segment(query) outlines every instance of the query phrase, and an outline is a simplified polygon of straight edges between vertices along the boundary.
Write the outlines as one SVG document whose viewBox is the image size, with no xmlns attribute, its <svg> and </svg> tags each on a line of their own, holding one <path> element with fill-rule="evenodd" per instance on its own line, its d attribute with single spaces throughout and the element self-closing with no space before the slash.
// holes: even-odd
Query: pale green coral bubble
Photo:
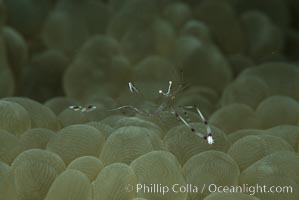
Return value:
<svg viewBox="0 0 299 200">
<path fill-rule="evenodd" d="M 281 125 L 268 129 L 267 132 L 270 136 L 271 135 L 279 137 L 289 143 L 295 150 L 297 149 L 297 145 L 299 141 L 299 127 L 295 125 Z"/>
<path fill-rule="evenodd" d="M 86 124 L 95 128 L 100 131 L 104 135 L 106 139 L 110 136 L 115 129 L 116 128 L 112 128 L 111 126 L 101 122 L 95 121 L 93 121 Z"/>
<path fill-rule="evenodd" d="M 298 82 L 299 78 L 299 70 L 297 66 L 291 64 L 280 62 L 267 62 L 258 65 L 255 67 L 249 68 L 241 72 L 240 77 L 247 76 L 255 76 L 261 79 L 266 83 L 269 88 L 270 92 L 270 95 L 284 95 L 292 97 L 296 99 L 298 99 L 298 94 L 297 89 L 299 85 Z"/>
<path fill-rule="evenodd" d="M 147 199 L 164 200 L 179 200 L 187 198 L 187 193 L 176 193 L 170 190 L 174 184 L 185 185 L 186 183 L 183 176 L 181 172 L 181 166 L 174 155 L 168 152 L 164 151 L 153 151 L 141 156 L 135 160 L 131 163 L 131 167 L 132 167 L 137 176 L 138 183 L 143 184 L 151 187 L 151 184 L 160 184 L 165 187 L 166 186 L 170 188 L 168 192 L 163 194 L 163 192 L 148 192 L 142 189 L 138 192 L 137 197 L 142 197 Z"/>
<path fill-rule="evenodd" d="M 181 28 L 186 22 L 186 21 L 190 19 L 192 15 L 191 9 L 189 5 L 185 3 L 181 2 L 176 2 L 169 4 L 164 8 L 162 12 L 162 16 L 168 21 L 177 29 Z"/>
<path fill-rule="evenodd" d="M 39 200 L 43 199 L 46 195 L 52 183 L 55 179 L 57 175 L 61 173 L 65 168 L 65 164 L 59 156 L 46 150 L 32 149 L 23 152 L 16 158 L 12 164 L 12 168 L 14 173 L 15 179 L 15 186 L 18 199 L 23 200 L 30 199 L 35 200 Z"/>
<path fill-rule="evenodd" d="M 10 170 L 10 166 L 4 162 L 0 161 L 0 179 L 4 177 L 9 171 Z"/>
<path fill-rule="evenodd" d="M 209 30 L 206 24 L 199 20 L 197 20 L 191 19 L 185 23 L 180 32 L 180 34 L 181 36 L 177 38 L 177 41 L 187 36 L 191 36 L 192 39 L 192 36 L 198 40 L 199 43 L 199 41 L 205 43 L 211 43 L 212 41 L 211 35 Z M 189 37 L 185 38 L 186 39 Z"/>
<path fill-rule="evenodd" d="M 270 89 L 266 83 L 264 81 L 257 77 L 253 76 L 247 76 L 243 77 L 241 76 L 227 86 L 224 90 L 220 101 L 222 106 L 228 105 L 234 103 L 240 103 L 245 104 L 249 106 L 254 109 L 257 107 L 260 102 L 269 96 L 270 96 Z M 246 90 L 243 89 L 246 88 Z"/>
<path fill-rule="evenodd" d="M 79 157 L 84 156 L 93 156 L 98 157 L 102 149 L 104 142 L 105 144 L 105 139 L 104 135 L 95 128 L 87 125 L 83 125 L 77 124 L 79 125 L 72 125 L 64 128 L 59 131 L 56 136 L 50 140 L 47 146 L 47 150 L 48 150 L 57 154 L 64 160 L 67 165 L 73 160 Z"/>
<path fill-rule="evenodd" d="M 272 186 L 279 189 L 283 187 L 285 188 L 288 187 L 288 192 L 258 193 L 254 195 L 260 198 L 267 200 L 273 200 L 288 199 L 292 200 L 298 199 L 299 195 L 298 191 L 299 175 L 298 167 L 299 161 L 299 157 L 297 153 L 288 151 L 280 151 L 269 155 L 251 165 L 247 169 L 243 171 L 240 177 L 240 184 L 246 184 L 249 186 L 255 186 L 256 184 L 265 185 L 268 189 Z"/>
<path fill-rule="evenodd" d="M 81 172 L 76 170 L 68 169 L 62 173 L 56 178 L 48 192 L 46 197 L 45 200 L 69 199 L 76 200 L 91 200 L 92 198 L 92 192 L 90 182 L 87 176 Z"/>
<path fill-rule="evenodd" d="M 98 158 L 91 156 L 82 156 L 72 161 L 67 167 L 67 169 L 72 169 L 80 171 L 86 175 L 90 180 L 90 181 L 94 181 L 97 176 L 104 167 L 104 165 L 101 160 L 98 159 Z"/>
<path fill-rule="evenodd" d="M 32 128 L 34 129 L 29 129 L 22 134 L 20 138 L 20 143 L 21 143 L 24 150 L 33 149 L 46 149 L 48 142 L 56 135 L 54 131 L 48 129 L 40 128 Z"/>
<path fill-rule="evenodd" d="M 214 112 L 210 118 L 210 124 L 212 124 L 224 131 L 225 133 L 229 134 L 240 129 L 258 128 L 259 126 L 259 122 L 257 119 L 255 112 L 252 108 L 247 105 L 243 104 L 235 103 L 223 107 Z"/>
<path fill-rule="evenodd" d="M 261 127 L 264 128 L 270 128 L 274 126 L 282 125 L 286 124 L 293 125 L 297 124 L 297 123 L 299 119 L 299 104 L 297 101 L 290 97 L 286 96 L 280 96 L 276 95 L 278 96 L 272 96 L 267 98 L 261 102 L 258 106 L 256 110 L 256 114 L 258 118 L 261 123 Z"/>
<path fill-rule="evenodd" d="M 157 18 L 156 18 L 145 27 L 139 27 L 131 29 L 124 33 L 124 34 L 120 41 L 122 49 L 124 53 L 133 64 L 140 62 L 141 60 L 145 58 L 149 55 L 159 55 L 164 57 L 168 57 L 172 55 L 175 45 L 175 41 L 176 39 L 174 30 L 172 26 L 166 20 Z M 138 37 L 135 36 L 138 35 Z"/>
<path fill-rule="evenodd" d="M 193 15 L 204 22 L 208 26 L 212 36 L 214 37 L 215 41 L 223 51 L 227 54 L 235 54 L 243 52 L 245 47 L 244 43 L 244 39 L 243 32 L 241 28 L 236 14 L 232 6 L 228 3 L 224 1 L 208 1 L 206 0 L 196 6 L 195 7 Z"/>
<path fill-rule="evenodd" d="M 246 136 L 252 135 L 256 135 L 267 134 L 267 131 L 263 130 L 255 129 L 242 129 L 231 133 L 228 135 L 229 141 L 233 144 L 240 139 Z"/>
<path fill-rule="evenodd" d="M 114 163 L 102 169 L 96 179 L 92 184 L 94 197 L 94 200 L 117 200 L 121 199 L 126 200 L 130 200 L 136 196 L 136 190 L 134 190 L 134 186 L 136 186 L 137 182 L 137 178 L 134 172 L 130 166 L 124 164 L 118 163 Z"/>
<path fill-rule="evenodd" d="M 298 153 L 290 151 L 279 151 L 268 155 L 265 157 L 254 163 L 245 170 L 242 173 L 240 177 L 240 183 L 256 184 L 258 180 L 259 181 L 268 181 L 262 177 L 268 177 L 275 175 L 279 177 L 286 177 L 290 179 L 295 181 L 298 185 L 299 181 L 299 175 L 298 177 L 299 172 L 298 165 L 299 161 L 299 157 Z"/>
<path fill-rule="evenodd" d="M 30 116 L 31 122 L 31 127 L 34 128 L 47 128 L 51 130 L 56 131 L 60 128 L 60 125 L 58 120 L 55 114 L 47 107 L 35 101 L 28 98 L 22 97 L 6 97 L 8 98 L 4 98 L 4 100 L 17 103 L 24 107 L 28 112 Z"/>
<path fill-rule="evenodd" d="M 244 170 L 252 164 L 266 156 L 274 152 L 279 151 L 294 151 L 290 145 L 285 141 L 277 137 L 264 134 L 259 134 L 261 135 L 252 135 L 246 136 L 240 139 L 232 145 L 229 149 L 227 153 L 237 162 L 242 172 Z"/>
<path fill-rule="evenodd" d="M 131 29 L 133 28 L 140 27 L 145 27 L 149 25 L 157 16 L 158 12 L 157 1 L 137 0 L 129 0 L 131 1 L 121 2 L 117 1 L 117 6 L 122 8 L 111 18 L 111 19 L 109 24 L 107 28 L 107 33 L 112 36 L 118 39 L 121 39 L 123 35 Z M 141 13 L 143 14 L 138 17 L 136 17 L 136 13 Z M 116 4 L 113 0 L 112 5 L 112 6 Z"/>
<path fill-rule="evenodd" d="M 185 57 L 181 57 L 178 65 L 183 66 L 184 79 L 188 79 L 188 83 L 192 85 L 198 85 L 207 87 L 212 89 L 217 92 L 221 92 L 226 85 L 232 80 L 233 76 L 231 67 L 228 61 L 217 46 L 211 43 L 199 43 L 198 46 L 190 50 L 186 48 L 188 52 L 182 52 Z M 175 50 L 181 52 L 179 44 L 177 45 Z M 213 81 L 211 81 L 211 77 L 213 77 Z M 194 45 L 192 42 L 191 44 L 193 47 Z M 184 45 L 184 43 L 180 45 Z"/>
<path fill-rule="evenodd" d="M 64 127 L 65 127 L 76 124 L 80 124 L 87 123 L 88 121 L 86 114 L 86 113 L 79 111 L 75 111 L 69 108 L 65 108 L 58 116 L 58 118 L 63 128 Z"/>
<path fill-rule="evenodd" d="M 156 150 L 162 150 L 164 145 L 157 132 L 146 128 L 131 126 L 127 126 L 118 129 L 111 134 L 104 145 L 101 153 L 100 158 L 106 166 L 112 163 L 119 162 L 129 164 L 138 157 L 143 155 L 151 151 Z"/>
<path fill-rule="evenodd" d="M 20 80 L 21 78 L 23 69 L 22 68 L 28 60 L 28 56 L 29 52 L 27 43 L 26 42 L 24 37 L 14 29 L 13 28 L 8 26 L 4 26 L 2 30 L 4 39 L 5 39 L 5 43 L 7 52 L 7 56 L 8 62 L 10 66 L 15 77 L 15 79 L 17 87 L 20 83 L 21 84 Z M 21 88 L 17 88 L 17 89 L 18 90 Z"/>
<path fill-rule="evenodd" d="M 117 129 L 122 127 L 133 126 L 141 127 L 149 129 L 155 132 L 158 136 L 162 137 L 162 130 L 159 126 L 154 123 L 150 121 L 145 120 L 137 117 L 124 117 L 126 118 L 122 118 L 116 121 L 114 128 Z"/>
<path fill-rule="evenodd" d="M 249 1 L 245 0 L 229 0 L 232 4 L 234 7 L 236 12 L 239 14 L 252 10 L 257 10 L 263 13 L 269 17 L 273 23 L 277 24 L 280 28 L 283 28 L 289 25 L 291 20 L 291 16 L 289 15 L 292 15 L 289 9 L 289 6 L 293 6 L 295 7 L 297 1 L 291 1 L 291 2 L 279 0 L 262 0 L 264 1 L 254 0 Z"/>
<path fill-rule="evenodd" d="M 187 161 L 183 167 L 183 173 L 186 179 L 186 183 L 194 185 L 200 188 L 202 188 L 204 184 L 208 185 L 212 184 L 225 186 L 224 185 L 234 186 L 238 185 L 240 172 L 239 168 L 237 164 L 229 155 L 222 152 L 212 150 L 210 151 L 206 151 L 193 156 Z M 203 193 L 197 192 L 199 193 L 190 193 L 189 196 L 192 199 L 201 199 L 209 194 L 211 192 L 208 190 L 204 190 Z"/>
<path fill-rule="evenodd" d="M 30 128 L 31 128 L 31 124 L 30 115 L 26 109 L 22 106 L 19 104 L 12 102 L 1 100 L 0 103 L 0 111 L 1 109 L 0 118 L 0 128 L 8 131 L 17 136 L 21 135 L 24 132 Z"/>
<path fill-rule="evenodd" d="M 79 104 L 76 100 L 66 97 L 56 97 L 49 99 L 43 104 L 49 108 L 57 115 L 70 106 L 74 105 L 78 105 Z"/>
<path fill-rule="evenodd" d="M 11 164 L 14 159 L 23 151 L 23 147 L 18 138 L 14 135 L 4 130 L 1 130 L 0 128 L 0 161 L 2 161 L 8 164 Z"/>
<path fill-rule="evenodd" d="M 242 28 L 244 32 L 246 41 L 247 52 L 255 61 L 259 62 L 267 60 L 271 60 L 271 57 L 277 57 L 284 48 L 285 42 L 282 31 L 263 13 L 254 10 L 252 11 L 248 11 L 242 14 L 240 19 Z"/>
<path fill-rule="evenodd" d="M 6 12 L 8 17 L 7 23 L 11 26 L 15 28 L 20 32 L 28 37 L 30 37 L 37 36 L 39 32 L 42 28 L 44 22 L 52 6 L 52 2 L 48 0 L 43 1 L 39 1 L 37 2 L 33 0 L 26 1 L 10 0 L 4 0 L 6 8 Z"/>
<path fill-rule="evenodd" d="M 61 52 L 56 50 L 51 49 L 40 52 L 31 55 L 30 63 L 27 64 L 23 71 L 21 84 L 23 84 L 23 87 L 21 87 L 22 93 L 25 96 L 29 97 L 39 102 L 43 102 L 52 97 L 56 96 L 60 96 L 64 95 L 64 93 L 61 81 L 65 70 L 67 69 L 70 59 L 66 55 Z"/>
<path fill-rule="evenodd" d="M 82 21 L 82 18 L 70 14 L 64 11 L 55 11 L 50 14 L 45 21 L 42 33 L 42 38 L 44 42 L 48 48 L 57 50 L 62 51 L 68 55 L 74 55 L 87 39 L 88 37 L 88 32 L 87 28 Z"/>
<path fill-rule="evenodd" d="M 78 100 L 85 101 L 91 97 L 97 96 L 114 96 L 118 95 L 126 82 L 129 82 L 131 75 L 131 68 L 130 63 L 126 57 L 120 54 L 120 48 L 118 42 L 110 36 L 98 35 L 88 39 L 79 52 L 69 67 L 65 72 L 63 80 L 65 91 L 68 96 Z M 89 76 L 89 80 L 85 78 Z"/>
</svg>

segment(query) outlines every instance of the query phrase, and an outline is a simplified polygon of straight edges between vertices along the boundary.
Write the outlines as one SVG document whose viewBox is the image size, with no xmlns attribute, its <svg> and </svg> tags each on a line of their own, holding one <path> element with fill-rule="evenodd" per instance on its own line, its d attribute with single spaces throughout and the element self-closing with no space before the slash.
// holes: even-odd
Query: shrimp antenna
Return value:
<svg viewBox="0 0 299 200">
<path fill-rule="evenodd" d="M 138 95 L 139 91 L 134 85 L 132 82 L 130 82 L 128 83 L 129 89 L 131 92 L 132 93 L 137 93 Z"/>
<path fill-rule="evenodd" d="M 159 94 L 163 94 L 161 95 L 168 97 L 172 94 L 171 93 L 172 81 L 169 81 L 168 90 L 166 93 L 161 90 L 159 90 Z"/>
<path fill-rule="evenodd" d="M 125 109 L 129 109 L 135 112 L 136 113 L 138 113 L 142 115 L 148 115 L 148 113 L 144 112 L 137 108 L 133 106 L 129 105 L 124 105 L 126 106 L 120 106 L 120 107 L 108 110 L 109 111 L 115 111 Z"/>
</svg>

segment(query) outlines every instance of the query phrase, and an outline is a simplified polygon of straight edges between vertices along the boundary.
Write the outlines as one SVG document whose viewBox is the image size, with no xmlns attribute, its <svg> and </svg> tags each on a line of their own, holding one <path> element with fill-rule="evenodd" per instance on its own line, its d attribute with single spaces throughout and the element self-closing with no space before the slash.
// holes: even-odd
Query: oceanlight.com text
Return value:
<svg viewBox="0 0 299 200">
<path fill-rule="evenodd" d="M 244 184 L 236 186 L 227 186 L 212 184 L 204 184 L 200 186 L 189 184 L 182 185 L 180 184 L 167 185 L 159 184 L 137 184 L 135 185 L 127 185 L 125 189 L 127 192 L 131 192 L 135 190 L 138 193 L 153 193 L 160 194 L 164 195 L 170 192 L 177 193 L 202 193 L 206 192 L 213 193 L 243 193 L 251 195 L 254 195 L 258 193 L 278 193 L 293 194 L 293 186 L 276 186 L 258 185 L 260 184 L 252 185 Z"/>
</svg>

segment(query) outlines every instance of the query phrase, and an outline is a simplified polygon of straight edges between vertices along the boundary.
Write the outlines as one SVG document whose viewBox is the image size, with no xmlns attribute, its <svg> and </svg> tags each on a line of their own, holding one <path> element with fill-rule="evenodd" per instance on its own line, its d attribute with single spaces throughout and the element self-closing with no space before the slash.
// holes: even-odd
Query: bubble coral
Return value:
<svg viewBox="0 0 299 200">
<path fill-rule="evenodd" d="M 173 28 L 168 21 L 161 19 L 157 18 L 151 22 L 148 26 L 144 27 L 133 28 L 124 33 L 124 34 L 120 41 L 122 51 L 126 57 L 130 60 L 130 62 L 134 64 L 139 62 L 144 59 L 149 55 L 159 55 L 165 57 L 169 57 L 173 52 L 175 45 L 175 32 Z M 135 36 L 138 35 L 138 37 Z"/>
<path fill-rule="evenodd" d="M 16 93 L 19 94 L 20 92 L 20 84 L 21 84 L 23 68 L 28 60 L 29 52 L 28 46 L 23 36 L 18 32 L 14 29 L 8 26 L 4 26 L 2 30 L 3 38 L 4 38 L 7 56 L 7 59 L 10 67 L 13 73 L 16 86 Z"/>
<path fill-rule="evenodd" d="M 62 126 L 62 127 L 66 127 L 72 125 L 84 123 L 88 122 L 88 120 L 86 114 L 87 113 L 79 112 L 75 112 L 74 110 L 67 108 L 61 112 L 58 116 L 58 118 Z"/>
<path fill-rule="evenodd" d="M 21 135 L 24 132 L 28 129 L 31 128 L 31 123 L 30 116 L 28 112 L 24 107 L 19 104 L 12 102 L 1 100 L 0 101 L 0 111 L 1 109 L 0 118 L 0 128 L 8 131 L 17 136 Z"/>
<path fill-rule="evenodd" d="M 48 150 L 57 154 L 62 158 L 67 165 L 73 160 L 79 157 L 84 156 L 93 156 L 98 157 L 100 153 L 105 142 L 105 138 L 102 133 L 97 130 L 97 129 L 87 125 L 77 124 L 79 125 L 72 125 L 64 128 L 59 131 L 56 136 L 50 140 L 47 146 L 47 150 Z"/>
<path fill-rule="evenodd" d="M 0 182 L 0 190 L 1 198 L 5 199 L 16 200 L 18 199 L 17 196 L 15 188 L 15 183 L 13 171 L 11 169 L 8 164 L 3 163 L 0 161 Z"/>
<path fill-rule="evenodd" d="M 250 186 L 258 184 L 260 185 L 264 185 L 268 188 L 272 186 L 285 186 L 292 187 L 292 192 L 288 192 L 276 193 L 256 193 L 256 196 L 262 199 L 272 199 L 276 200 L 281 199 L 298 199 L 298 181 L 299 183 L 298 174 L 298 165 L 299 157 L 297 153 L 288 151 L 280 151 L 269 155 L 258 161 L 243 171 L 240 177 L 240 184 L 247 184 Z"/>
<path fill-rule="evenodd" d="M 228 135 L 229 141 L 233 144 L 240 139 L 246 136 L 252 135 L 256 135 L 267 134 L 268 132 L 264 130 L 256 129 L 242 129 L 231 133 Z"/>
<path fill-rule="evenodd" d="M 89 179 L 90 181 L 94 181 L 97 176 L 104 166 L 102 162 L 98 158 L 91 156 L 82 156 L 72 161 L 67 167 L 67 169 L 72 169 L 80 171 L 86 175 Z"/>
<path fill-rule="evenodd" d="M 33 149 L 46 149 L 48 142 L 57 134 L 53 131 L 48 129 L 40 128 L 32 128 L 34 129 L 29 129 L 24 132 L 20 137 L 20 143 L 21 143 L 24 150 Z"/>
<path fill-rule="evenodd" d="M 191 43 L 192 39 L 192 38 L 197 40 L 197 46 L 199 43 L 205 43 L 207 44 L 212 43 L 212 40 L 210 32 L 206 24 L 199 20 L 193 19 L 191 19 L 187 21 L 181 29 L 177 38 L 177 44 L 181 43 L 182 46 L 180 47 L 192 47 Z M 182 42 L 185 40 L 187 40 L 185 46 Z M 188 41 L 189 39 L 189 43 Z"/>
<path fill-rule="evenodd" d="M 44 42 L 48 48 L 53 49 L 51 48 L 57 49 L 65 53 L 70 56 L 74 56 L 87 39 L 91 36 L 98 34 L 102 34 L 105 32 L 108 20 L 110 14 L 110 10 L 108 6 L 101 2 L 97 1 L 87 0 L 89 1 L 70 1 L 66 0 L 57 2 L 55 9 L 51 12 L 46 21 L 43 29 L 42 36 Z"/>
<path fill-rule="evenodd" d="M 158 13 L 157 1 L 137 0 L 131 0 L 129 1 L 121 2 L 117 1 L 117 6 L 120 7 L 117 12 L 113 15 L 107 28 L 107 33 L 115 38 L 120 40 L 124 34 L 130 30 L 131 29 L 137 27 L 145 27 L 149 25 L 156 17 Z M 116 7 L 116 4 L 114 0 L 112 2 L 112 6 Z M 138 17 L 136 17 L 136 13 L 141 13 L 143 14 Z"/>
<path fill-rule="evenodd" d="M 30 116 L 31 122 L 31 128 L 47 128 L 51 130 L 56 131 L 60 128 L 60 125 L 56 116 L 50 109 L 43 105 L 39 103 L 38 102 L 25 97 L 6 97 L 8 98 L 4 98 L 4 100 L 17 103 L 24 107 L 28 112 Z"/>
<path fill-rule="evenodd" d="M 238 54 L 244 50 L 244 39 L 242 30 L 237 18 L 237 16 L 234 10 L 230 4 L 224 1 L 217 1 L 207 0 L 203 1 L 195 7 L 194 15 L 208 26 L 215 41 L 226 54 Z"/>
<path fill-rule="evenodd" d="M 158 91 L 163 88 L 167 87 L 168 81 L 173 81 L 174 84 L 181 84 L 180 81 L 179 76 L 175 67 L 169 60 L 161 56 L 157 55 L 153 55 L 145 58 L 135 65 L 134 66 L 133 73 L 132 77 L 136 86 L 140 91 L 141 95 L 147 100 L 157 100 L 159 95 Z M 165 75 L 169 75 L 168 78 L 170 80 L 165 79 Z"/>
<path fill-rule="evenodd" d="M 4 130 L 1 130 L 0 128 L 0 161 L 2 161 L 8 164 L 12 164 L 11 163 L 23 150 L 22 146 L 20 142 L 16 136 Z"/>
<path fill-rule="evenodd" d="M 90 122 L 86 124 L 95 128 L 101 132 L 102 132 L 106 139 L 110 136 L 115 129 L 111 127 L 111 126 L 101 122 L 97 121 L 92 121 L 94 122 Z"/>
<path fill-rule="evenodd" d="M 221 92 L 226 85 L 232 80 L 232 70 L 228 61 L 220 51 L 217 46 L 212 43 L 203 43 L 199 42 L 199 43 L 192 51 L 188 52 L 183 52 L 184 57 L 180 57 L 181 61 L 178 61 L 179 65 L 184 67 L 182 69 L 184 73 L 184 78 L 189 80 L 187 81 L 192 85 L 198 85 L 207 87 L 212 89 L 217 92 Z M 182 52 L 181 48 L 178 44 L 176 47 L 176 51 Z M 212 76 L 214 81 L 210 81 Z M 194 46 L 193 41 L 190 45 Z M 193 75 L 196 74 L 196 76 Z"/>
<path fill-rule="evenodd" d="M 279 137 L 287 142 L 296 150 L 299 139 L 299 127 L 294 125 L 280 125 L 271 128 L 267 130 L 268 134 L 271 135 Z"/>
<path fill-rule="evenodd" d="M 0 161 L 0 178 L 2 178 L 9 172 L 10 168 L 10 166 L 4 162 Z"/>
<path fill-rule="evenodd" d="M 256 116 L 254 110 L 250 107 L 244 104 L 242 104 L 235 103 L 223 107 L 214 112 L 210 118 L 210 124 L 212 124 L 224 131 L 225 133 L 229 134 L 237 130 L 243 129 L 254 128 L 258 128 L 259 124 Z"/>
<path fill-rule="evenodd" d="M 49 99 L 43 104 L 49 108 L 57 115 L 64 110 L 70 106 L 74 105 L 78 105 L 80 103 L 75 100 L 67 97 L 54 97 Z"/>
<path fill-rule="evenodd" d="M 207 185 L 212 184 L 220 185 L 224 186 L 227 185 L 234 186 L 238 185 L 240 172 L 239 168 L 237 164 L 229 155 L 219 151 L 211 150 L 209 151 L 206 151 L 193 156 L 184 164 L 183 169 L 183 173 L 186 179 L 186 183 L 190 184 L 195 185 L 201 189 L 205 183 Z M 189 199 L 202 199 L 203 197 L 208 195 L 209 191 L 205 191 L 202 193 L 189 193 Z"/>
<path fill-rule="evenodd" d="M 175 184 L 181 185 L 185 185 L 185 181 L 181 172 L 181 167 L 179 163 L 174 155 L 168 152 L 164 151 L 153 151 L 141 156 L 135 160 L 130 165 L 136 174 L 138 183 L 150 186 L 149 185 L 154 183 L 164 185 L 162 186 L 167 186 L 170 188 Z M 148 199 L 162 200 L 179 200 L 187 198 L 187 193 L 175 193 L 171 191 L 163 195 L 163 193 L 150 193 L 140 190 L 136 197 L 140 197 Z"/>
<path fill-rule="evenodd" d="M 169 4 L 164 8 L 162 12 L 162 16 L 168 21 L 178 30 L 191 18 L 192 14 L 190 6 L 188 4 L 181 2 L 175 2 Z"/>
<path fill-rule="evenodd" d="M 42 200 L 46 195 L 52 183 L 55 179 L 57 175 L 61 173 L 65 169 L 65 165 L 61 158 L 55 154 L 45 150 L 33 149 L 22 152 L 14 161 L 11 166 L 15 177 L 15 186 L 18 199 L 23 200 L 29 199 L 34 200 Z"/>
<path fill-rule="evenodd" d="M 120 53 L 120 48 L 118 42 L 110 36 L 99 35 L 89 38 L 78 53 L 76 57 L 65 72 L 63 80 L 64 84 L 64 88 L 67 96 L 79 100 L 83 101 L 87 99 L 91 96 L 95 96 L 95 94 L 103 96 L 115 96 L 120 93 L 121 90 L 124 86 L 124 82 L 129 82 L 131 71 L 129 63 L 130 64 L 126 57 L 122 56 Z M 116 70 L 119 73 L 115 73 Z"/>
<path fill-rule="evenodd" d="M 127 165 L 120 163 L 114 163 L 102 169 L 101 171 L 94 182 L 92 183 L 94 196 L 94 200 L 119 200 L 117 199 L 129 200 L 135 197 L 136 196 L 136 192 L 134 190 L 130 192 L 126 191 L 126 188 L 137 184 L 137 179 L 135 174 L 131 167 Z"/>
<path fill-rule="evenodd" d="M 246 136 L 240 139 L 233 144 L 232 145 L 227 152 L 227 154 L 231 156 L 238 164 L 241 171 L 245 170 L 248 167 L 252 164 L 266 156 L 274 152 L 279 151 L 294 151 L 290 145 L 285 141 L 277 137 L 263 134 L 265 135 L 252 135 Z"/>
<path fill-rule="evenodd" d="M 261 123 L 262 128 L 272 128 L 270 127 L 286 124 L 293 125 L 297 124 L 297 123 L 299 119 L 299 103 L 291 97 L 275 95 L 267 98 L 261 102 L 258 106 L 256 110 L 256 114 Z"/>
<path fill-rule="evenodd" d="M 240 0 L 234 1 L 236 0 L 230 0 L 230 1 L 235 9 L 235 11 L 239 14 L 243 13 L 247 11 L 256 10 L 260 12 L 262 12 L 266 15 L 277 25 L 281 28 L 283 28 L 289 25 L 291 19 L 290 12 L 288 7 L 289 2 L 287 2 L 280 0 L 266 0 L 262 1 L 256 0 L 249 1 L 245 0 Z"/>
<path fill-rule="evenodd" d="M 258 11 L 252 11 L 244 12 L 241 16 L 240 21 L 242 29 L 244 33 L 246 44 L 246 50 L 248 55 L 254 60 L 259 63 L 262 61 L 268 60 L 278 55 L 283 50 L 285 41 L 283 35 L 282 31 L 271 21 L 267 15 Z"/>
<path fill-rule="evenodd" d="M 154 123 L 143 119 L 141 119 L 137 117 L 124 117 L 126 118 L 122 118 L 116 121 L 115 124 L 114 128 L 117 129 L 123 127 L 134 126 L 141 127 L 149 129 L 153 131 L 158 134 L 161 138 L 162 136 L 162 131 L 160 127 Z"/>
<path fill-rule="evenodd" d="M 52 97 L 57 96 L 61 96 L 64 94 L 63 89 L 62 80 L 64 72 L 69 64 L 69 60 L 62 52 L 55 50 L 46 50 L 40 53 L 35 53 L 32 57 L 30 61 L 26 66 L 23 71 L 23 77 L 22 84 L 27 87 L 22 87 L 22 95 L 24 95 L 38 101 L 43 102 Z"/>
<path fill-rule="evenodd" d="M 0 97 L 4 97 L 6 96 L 13 95 L 15 91 L 15 83 L 14 79 L 13 74 L 8 63 L 7 52 L 5 41 L 7 39 L 4 39 L 2 31 L 0 31 L 0 84 L 1 88 L 0 93 Z"/>
<path fill-rule="evenodd" d="M 90 182 L 87 176 L 81 172 L 76 170 L 68 169 L 67 169 L 58 176 L 53 183 L 50 188 L 45 199 L 46 200 L 66 199 L 79 200 L 91 200 L 92 198 L 92 192 Z"/>
<path fill-rule="evenodd" d="M 154 150 L 159 150 L 163 149 L 163 143 L 159 136 L 159 133 L 150 129 L 139 127 L 131 126 L 127 126 L 118 129 L 111 134 L 104 145 L 101 153 L 100 158 L 106 166 L 112 163 L 119 162 L 129 164 L 138 157 L 147 153 Z"/>
<path fill-rule="evenodd" d="M 258 106 L 259 103 L 270 95 L 270 89 L 269 89 L 267 84 L 261 79 L 257 77 L 253 76 L 247 76 L 243 77 L 241 76 L 227 86 L 224 90 L 220 101 L 222 106 L 228 105 L 234 103 L 238 103 L 245 104 L 249 106 L 254 109 Z"/>
<path fill-rule="evenodd" d="M 73 16 L 67 12 L 61 11 L 52 12 L 47 18 L 44 24 L 42 33 L 42 37 L 43 41 L 49 49 L 55 49 L 63 52 L 67 55 L 71 56 L 75 54 L 82 45 L 88 38 L 88 32 L 87 27 L 83 23 L 81 18 L 77 16 Z"/>
<path fill-rule="evenodd" d="M 292 97 L 296 99 L 298 99 L 298 94 L 297 89 L 299 84 L 298 83 L 299 72 L 298 68 L 294 65 L 286 63 L 280 62 L 265 62 L 267 63 L 260 64 L 255 67 L 249 68 L 243 71 L 240 75 L 240 77 L 243 76 L 254 76 L 259 78 L 263 80 L 267 85 L 270 91 L 270 95 L 284 95 Z"/>
<path fill-rule="evenodd" d="M 7 24 L 8 24 L 13 27 L 19 32 L 28 37 L 33 37 L 38 35 L 49 12 L 51 7 L 51 1 L 45 0 L 47 1 L 40 1 L 36 2 L 33 0 L 26 1 L 20 2 L 17 0 L 4 0 L 5 6 L 6 6 L 7 20 Z"/>
</svg>

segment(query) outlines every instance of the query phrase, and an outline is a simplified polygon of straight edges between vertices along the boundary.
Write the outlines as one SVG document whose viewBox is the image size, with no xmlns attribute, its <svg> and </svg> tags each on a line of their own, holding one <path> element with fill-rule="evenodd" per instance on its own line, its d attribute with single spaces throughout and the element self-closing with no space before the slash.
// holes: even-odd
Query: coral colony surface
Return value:
<svg viewBox="0 0 299 200">
<path fill-rule="evenodd" d="M 299 0 L 0 0 L 0 200 L 299 200 Z"/>
</svg>

